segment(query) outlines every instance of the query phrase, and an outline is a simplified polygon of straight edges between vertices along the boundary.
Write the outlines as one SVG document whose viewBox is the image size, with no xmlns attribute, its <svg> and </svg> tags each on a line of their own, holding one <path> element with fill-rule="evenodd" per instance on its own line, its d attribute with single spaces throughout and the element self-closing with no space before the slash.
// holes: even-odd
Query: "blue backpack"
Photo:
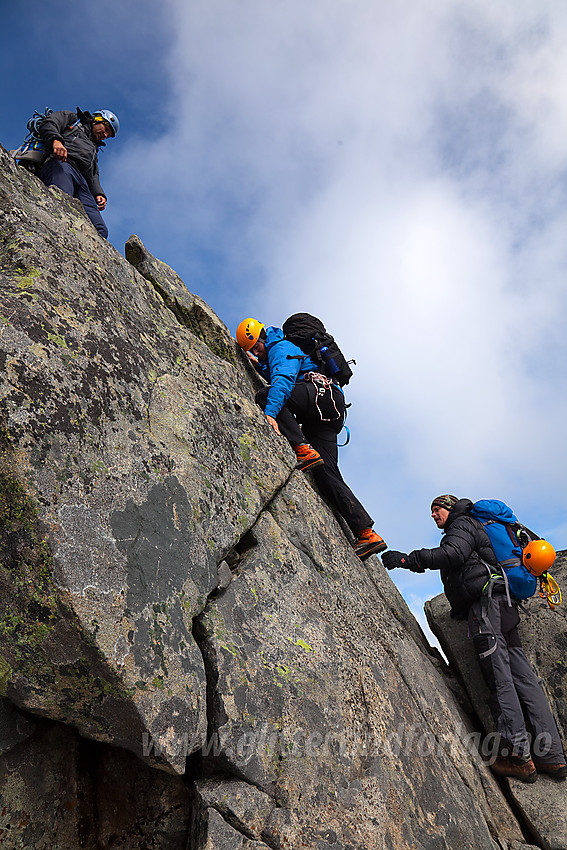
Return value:
<svg viewBox="0 0 567 850">
<path fill-rule="evenodd" d="M 539 539 L 537 535 L 521 524 L 512 511 L 506 504 L 498 500 L 480 500 L 475 503 L 471 511 L 471 516 L 481 522 L 484 526 L 493 548 L 499 565 L 505 572 L 511 596 L 518 600 L 522 600 L 533 596 L 537 588 L 537 578 L 527 570 L 522 561 L 522 550 L 530 540 Z"/>
<path fill-rule="evenodd" d="M 17 150 L 10 151 L 10 155 L 15 159 L 18 164 L 34 174 L 39 175 L 42 166 L 51 154 L 45 150 L 44 143 L 40 135 L 40 126 L 44 119 L 54 112 L 51 108 L 46 107 L 44 112 L 35 111 L 27 123 L 27 127 L 28 133 L 24 141 Z M 78 120 L 67 129 L 72 129 L 81 123 L 81 116 L 84 114 L 90 117 L 88 113 L 82 113 L 77 107 Z"/>
</svg>

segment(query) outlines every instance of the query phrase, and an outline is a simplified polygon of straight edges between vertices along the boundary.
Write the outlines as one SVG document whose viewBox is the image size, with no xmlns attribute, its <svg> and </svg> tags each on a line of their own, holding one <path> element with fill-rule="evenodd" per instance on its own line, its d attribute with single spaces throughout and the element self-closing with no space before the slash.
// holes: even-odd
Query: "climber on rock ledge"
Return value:
<svg viewBox="0 0 567 850">
<path fill-rule="evenodd" d="M 265 412 L 267 420 L 278 436 L 285 436 L 297 455 L 297 468 L 303 471 L 313 470 L 318 486 L 345 520 L 355 537 L 354 552 L 362 560 L 387 548 L 386 542 L 373 530 L 372 519 L 344 481 L 338 467 L 338 451 L 337 438 L 344 425 L 346 406 L 342 388 L 318 373 L 318 367 L 314 360 L 286 338 L 281 328 L 266 327 L 255 319 L 247 318 L 240 323 L 236 332 L 237 341 L 257 370 L 270 383 L 256 394 L 256 401 Z"/>
<path fill-rule="evenodd" d="M 88 217 L 101 236 L 108 238 L 108 230 L 101 214 L 106 207 L 107 199 L 99 181 L 98 156 L 98 149 L 105 145 L 105 140 L 118 134 L 119 124 L 116 115 L 108 110 L 100 110 L 92 114 L 78 110 L 76 112 L 66 111 L 51 112 L 39 125 L 39 134 L 46 148 L 51 154 L 42 167 L 39 176 L 46 186 L 56 185 L 66 193 L 80 200 Z"/>
<path fill-rule="evenodd" d="M 512 777 L 527 783 L 535 782 L 540 772 L 560 781 L 567 779 L 567 766 L 557 726 L 542 688 L 523 650 L 517 629 L 519 623 L 518 604 L 508 594 L 493 547 L 482 523 L 471 515 L 473 502 L 450 495 L 443 495 L 434 499 L 431 506 L 432 517 L 438 528 L 443 529 L 443 537 L 438 548 L 414 550 L 409 554 L 392 550 L 381 555 L 383 564 L 387 569 L 404 568 L 421 574 L 428 569 L 440 570 L 446 596 L 451 606 L 451 616 L 457 619 L 468 618 L 469 631 L 482 673 L 490 693 L 490 705 L 500 737 L 500 754 L 490 766 L 498 776 Z M 533 759 L 526 724 L 533 734 Z"/>
</svg>

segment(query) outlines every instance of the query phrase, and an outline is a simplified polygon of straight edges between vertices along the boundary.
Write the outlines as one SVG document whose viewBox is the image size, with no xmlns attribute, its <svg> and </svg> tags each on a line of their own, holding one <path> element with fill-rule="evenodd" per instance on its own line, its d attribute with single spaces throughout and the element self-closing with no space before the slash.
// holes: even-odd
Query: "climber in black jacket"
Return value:
<svg viewBox="0 0 567 850">
<path fill-rule="evenodd" d="M 391 550 L 381 556 L 386 569 L 405 568 L 419 573 L 431 568 L 440 570 L 446 596 L 451 606 L 451 616 L 461 620 L 467 615 L 469 630 L 482 672 L 490 692 L 490 704 L 500 735 L 500 754 L 490 766 L 497 775 L 514 777 L 524 782 L 535 782 L 538 771 L 558 780 L 567 779 L 567 765 L 556 724 L 538 679 L 523 651 L 517 629 L 519 618 L 517 602 L 510 599 L 488 536 L 482 524 L 469 515 L 474 504 L 469 500 L 443 495 L 433 500 L 431 507 L 432 518 L 444 534 L 439 547 L 412 551 L 409 555 Z M 526 727 L 526 717 L 534 735 L 532 760 L 530 740 Z"/>
<path fill-rule="evenodd" d="M 55 185 L 68 194 L 80 200 L 87 215 L 97 230 L 104 238 L 108 238 L 108 230 L 100 212 L 105 208 L 107 199 L 99 180 L 98 157 L 98 149 L 105 145 L 105 140 L 116 135 L 119 129 L 119 123 L 116 115 L 108 110 L 101 110 L 91 114 L 77 109 L 77 112 L 65 111 L 52 112 L 40 124 L 39 133 L 46 149 L 51 155 L 41 168 L 40 177 L 46 186 Z"/>
<path fill-rule="evenodd" d="M 496 569 L 497 561 L 489 539 L 482 524 L 469 515 L 473 504 L 469 499 L 458 500 L 454 497 L 445 496 L 438 499 L 449 500 L 440 505 L 436 499 L 432 504 L 432 516 L 438 527 L 443 529 L 444 535 L 438 548 L 416 550 L 407 555 L 395 554 L 398 558 L 392 556 L 392 552 L 387 554 L 387 563 L 383 556 L 384 565 L 389 569 L 397 567 L 407 568 L 414 572 L 423 572 L 427 569 L 439 570 L 444 587 L 445 594 L 451 606 L 451 616 L 458 619 L 466 618 L 471 603 L 480 598 L 484 586 L 489 578 L 487 564 Z M 448 515 L 444 516 L 444 510 Z"/>
</svg>

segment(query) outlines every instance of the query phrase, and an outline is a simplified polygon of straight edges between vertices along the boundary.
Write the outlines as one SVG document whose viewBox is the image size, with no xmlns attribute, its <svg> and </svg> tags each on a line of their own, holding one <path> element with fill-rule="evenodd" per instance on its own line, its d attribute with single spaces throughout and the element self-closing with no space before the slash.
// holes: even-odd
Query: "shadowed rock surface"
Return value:
<svg viewBox="0 0 567 850">
<path fill-rule="evenodd" d="M 294 456 L 285 441 L 277 438 L 252 400 L 259 380 L 219 319 L 166 265 L 152 257 L 136 236 L 127 241 L 126 259 L 97 235 L 77 203 L 16 167 L 0 148 L 0 367 L 3 373 L 0 394 L 0 719 L 0 839 L 6 847 L 188 848 L 194 850 L 259 847 L 328 850 L 372 850 L 380 848 L 520 848 L 530 843 L 494 779 L 468 741 L 473 728 L 452 692 L 455 687 L 376 557 L 361 564 L 333 515 L 304 476 L 294 471 Z"/>
</svg>

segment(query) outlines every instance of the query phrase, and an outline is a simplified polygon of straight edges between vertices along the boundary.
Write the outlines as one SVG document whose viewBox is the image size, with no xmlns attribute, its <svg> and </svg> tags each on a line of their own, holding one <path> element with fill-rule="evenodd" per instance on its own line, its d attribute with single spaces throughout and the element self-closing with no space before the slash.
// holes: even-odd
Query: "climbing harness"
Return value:
<svg viewBox="0 0 567 850">
<path fill-rule="evenodd" d="M 512 601 L 509 583 L 505 568 L 499 573 L 493 572 L 493 567 L 481 558 L 481 562 L 486 568 L 488 575 L 488 579 L 482 589 L 482 595 L 488 599 L 492 599 L 494 587 L 504 585 L 508 606 L 512 608 Z"/>
<path fill-rule="evenodd" d="M 562 599 L 560 587 L 557 582 L 549 573 L 545 572 L 540 577 L 540 586 L 539 595 L 542 599 L 546 599 L 551 609 L 554 610 L 557 605 L 561 604 Z"/>
<path fill-rule="evenodd" d="M 561 590 L 557 582 L 550 573 L 544 572 L 539 577 L 540 582 L 539 593 L 540 598 L 546 599 L 551 609 L 554 610 L 557 605 L 561 604 L 562 600 Z M 483 599 L 489 600 L 493 594 L 494 587 L 504 583 L 508 605 L 512 605 L 508 578 L 505 570 L 502 570 L 502 575 L 493 573 L 491 568 L 484 560 L 483 562 L 488 571 L 489 577 L 482 590 Z"/>
<path fill-rule="evenodd" d="M 479 634 L 484 634 L 490 644 L 489 648 L 486 651 L 479 653 L 479 658 L 483 659 L 491 655 L 497 650 L 498 646 L 493 627 L 488 616 L 488 608 L 491 601 L 492 601 L 494 588 L 504 583 L 508 604 L 511 608 L 512 604 L 507 576 L 503 569 L 502 574 L 494 573 L 487 562 L 481 559 L 482 562 L 487 569 L 489 577 L 482 590 L 482 594 L 480 602 L 480 609 Z"/>
<path fill-rule="evenodd" d="M 332 380 L 323 374 L 311 371 L 305 376 L 305 380 L 311 382 L 315 388 L 316 392 L 315 401 L 315 405 L 322 422 L 331 422 L 341 419 L 341 415 L 336 406 L 333 396 L 333 391 L 332 389 L 334 385 Z M 324 417 L 320 405 L 323 401 L 327 392 L 329 392 L 330 399 L 336 416 Z"/>
</svg>

